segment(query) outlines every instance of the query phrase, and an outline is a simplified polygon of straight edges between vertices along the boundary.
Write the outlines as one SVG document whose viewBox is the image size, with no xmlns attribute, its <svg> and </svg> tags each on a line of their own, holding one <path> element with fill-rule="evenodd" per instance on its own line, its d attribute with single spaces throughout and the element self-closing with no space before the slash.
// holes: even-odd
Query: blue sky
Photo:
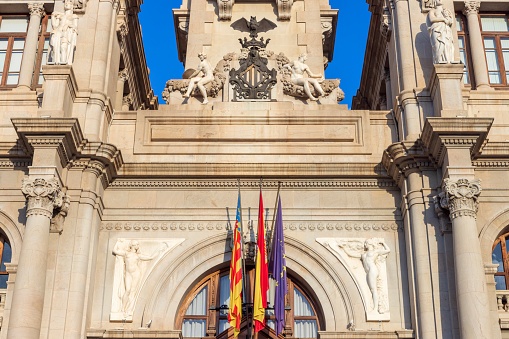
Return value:
<svg viewBox="0 0 509 339">
<path fill-rule="evenodd" d="M 359 86 L 370 18 L 368 6 L 364 0 L 330 0 L 331 7 L 339 11 L 334 57 L 325 73 L 326 78 L 341 78 L 341 86 L 346 96 L 342 103 L 351 106 L 352 98 L 356 93 Z M 160 104 L 164 103 L 161 97 L 161 93 L 167 80 L 172 79 L 181 79 L 184 68 L 178 60 L 173 20 L 172 8 L 179 8 L 183 0 L 166 0 L 163 6 L 159 0 L 145 0 L 141 8 L 140 18 L 147 61 L 151 73 L 150 78 L 155 94 L 159 96 Z"/>
</svg>

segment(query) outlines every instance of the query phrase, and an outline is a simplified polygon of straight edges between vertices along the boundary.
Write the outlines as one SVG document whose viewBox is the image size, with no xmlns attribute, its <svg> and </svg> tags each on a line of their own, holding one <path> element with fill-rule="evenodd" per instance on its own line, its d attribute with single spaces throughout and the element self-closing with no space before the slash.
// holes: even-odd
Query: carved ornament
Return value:
<svg viewBox="0 0 509 339">
<path fill-rule="evenodd" d="M 476 15 L 478 14 L 480 6 L 480 1 L 478 0 L 469 0 L 464 2 L 464 6 L 465 6 L 463 10 L 464 15 L 466 16 L 471 14 Z"/>
<path fill-rule="evenodd" d="M 118 76 L 119 80 L 123 81 L 124 82 L 128 80 L 129 78 L 129 76 L 127 68 L 124 68 L 123 70 L 118 73 Z"/>
<path fill-rule="evenodd" d="M 30 16 L 38 16 L 41 18 L 45 16 L 44 3 L 40 2 L 31 2 L 33 3 L 28 3 L 28 7 Z"/>
<path fill-rule="evenodd" d="M 276 0 L 278 8 L 278 19 L 282 21 L 287 21 L 291 19 L 291 11 L 293 4 L 294 0 Z"/>
<path fill-rule="evenodd" d="M 219 10 L 219 20 L 224 21 L 230 21 L 232 17 L 232 9 L 235 2 L 235 0 L 217 0 L 217 2 Z"/>
<path fill-rule="evenodd" d="M 435 8 L 436 2 L 436 0 L 421 0 L 421 7 L 422 13 L 426 13 L 430 11 L 430 9 L 431 9 Z"/>
<path fill-rule="evenodd" d="M 384 7 L 384 9 L 381 18 L 381 34 L 388 39 L 389 39 L 392 31 L 392 18 L 388 7 Z"/>
<path fill-rule="evenodd" d="M 47 180 L 42 178 L 30 179 L 25 178 L 23 180 L 21 189 L 27 200 L 28 198 L 26 212 L 27 217 L 34 215 L 42 215 L 51 219 L 53 216 L 54 210 L 64 208 L 66 213 L 69 206 L 69 197 L 62 192 L 59 184 L 56 179 L 51 179 Z"/>
<path fill-rule="evenodd" d="M 475 218 L 478 210 L 478 199 L 481 192 L 481 183 L 479 179 L 471 181 L 464 179 L 460 179 L 456 181 L 449 179 L 445 179 L 442 189 L 444 191 L 439 194 L 440 200 L 440 208 L 449 209 L 451 221 L 459 217 L 466 216 Z"/>
</svg>

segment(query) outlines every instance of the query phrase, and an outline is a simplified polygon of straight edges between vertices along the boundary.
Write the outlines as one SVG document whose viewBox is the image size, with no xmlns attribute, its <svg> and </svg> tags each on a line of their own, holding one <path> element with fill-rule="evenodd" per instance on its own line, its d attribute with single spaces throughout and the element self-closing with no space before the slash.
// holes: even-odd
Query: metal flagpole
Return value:
<svg viewBox="0 0 509 339">
<path fill-rule="evenodd" d="M 267 256 L 270 258 L 272 248 L 272 244 L 274 232 L 274 228 L 277 211 L 279 198 L 280 194 L 281 182 L 280 180 L 278 183 L 277 197 L 276 198 L 273 216 L 273 220 L 271 228 L 269 241 L 268 250 Z"/>
</svg>

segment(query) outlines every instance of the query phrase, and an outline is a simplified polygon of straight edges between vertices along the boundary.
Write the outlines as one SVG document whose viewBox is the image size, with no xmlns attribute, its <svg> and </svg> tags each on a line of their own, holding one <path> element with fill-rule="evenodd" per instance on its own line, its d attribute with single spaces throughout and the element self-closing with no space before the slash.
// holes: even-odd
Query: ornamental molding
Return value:
<svg viewBox="0 0 509 339">
<path fill-rule="evenodd" d="M 129 78 L 129 73 L 127 68 L 122 69 L 124 70 L 119 71 L 118 76 L 119 80 L 123 81 L 124 82 L 128 80 Z"/>
<path fill-rule="evenodd" d="M 501 160 L 500 161 L 494 160 L 476 160 L 478 161 L 473 161 L 472 164 L 474 167 L 485 168 L 500 168 L 507 169 L 509 166 L 509 161 Z"/>
<path fill-rule="evenodd" d="M 389 40 L 392 32 L 392 19 L 390 11 L 388 7 L 384 7 L 383 12 L 381 16 L 381 23 L 380 27 L 382 36 L 383 36 L 388 40 Z"/>
<path fill-rule="evenodd" d="M 276 0 L 277 5 L 278 9 L 278 19 L 282 21 L 289 21 L 291 18 L 291 12 L 294 0 Z"/>
<path fill-rule="evenodd" d="M 54 210 L 58 210 L 58 214 L 63 213 L 64 217 L 66 217 L 70 202 L 70 198 L 66 194 L 62 192 L 60 185 L 56 179 L 52 179 L 34 178 L 36 179 L 23 178 L 21 190 L 27 200 L 26 215 L 28 217 L 35 215 L 41 215 L 51 219 L 54 214 Z M 63 220 L 58 219 L 57 223 L 61 225 L 60 221 L 63 223 Z"/>
<path fill-rule="evenodd" d="M 235 2 L 235 0 L 217 0 L 218 7 L 219 11 L 219 20 L 224 21 L 230 21 L 232 17 L 232 9 Z"/>
<path fill-rule="evenodd" d="M 23 160 L 13 159 L 0 159 L 0 169 L 6 169 L 23 168 L 27 168 L 32 165 L 32 163 L 30 159 Z"/>
<path fill-rule="evenodd" d="M 465 6 L 463 10 L 463 14 L 466 16 L 470 14 L 472 14 L 477 15 L 479 12 L 480 4 L 481 4 L 480 0 L 469 0 L 464 2 L 464 6 Z"/>
<path fill-rule="evenodd" d="M 235 180 L 212 180 L 208 181 L 204 180 L 146 180 L 124 179 L 115 179 L 110 186 L 111 188 L 128 189 L 137 188 L 135 189 L 180 188 L 186 189 L 191 188 L 237 188 L 239 183 Z M 375 179 L 371 180 L 367 179 L 365 180 L 318 180 L 314 181 L 306 180 L 284 181 L 268 180 L 264 180 L 263 186 L 266 188 L 277 188 L 279 184 L 284 188 L 376 188 L 387 188 L 396 187 L 395 182 L 390 179 Z M 259 181 L 255 180 L 249 181 L 241 180 L 240 186 L 243 188 L 255 188 L 259 187 Z"/>
<path fill-rule="evenodd" d="M 44 3 L 42 2 L 31 2 L 33 3 L 28 3 L 28 8 L 30 16 L 38 16 L 41 18 L 45 16 L 46 14 L 44 8 Z"/>
<path fill-rule="evenodd" d="M 449 179 L 445 179 L 442 187 L 442 191 L 439 195 L 440 202 L 440 206 L 442 209 L 446 209 L 450 211 L 450 218 L 453 220 L 459 217 L 464 216 L 475 218 L 477 213 L 479 204 L 478 199 L 482 191 L 480 179 L 470 181 L 466 179 L 460 179 L 456 181 Z"/>
<path fill-rule="evenodd" d="M 153 222 L 139 221 L 107 221 L 102 223 L 100 230 L 106 232 L 122 232 L 126 231 L 135 232 L 171 232 L 180 231 L 187 232 L 191 231 L 196 232 L 206 231 L 217 232 L 229 232 L 231 227 L 227 221 L 220 222 L 214 221 L 209 222 L 167 221 L 157 221 Z M 339 231 L 352 232 L 396 232 L 403 231 L 403 227 L 393 222 L 368 223 L 358 222 L 322 222 L 310 223 L 288 222 L 283 225 L 284 230 L 291 232 L 335 232 Z"/>
</svg>

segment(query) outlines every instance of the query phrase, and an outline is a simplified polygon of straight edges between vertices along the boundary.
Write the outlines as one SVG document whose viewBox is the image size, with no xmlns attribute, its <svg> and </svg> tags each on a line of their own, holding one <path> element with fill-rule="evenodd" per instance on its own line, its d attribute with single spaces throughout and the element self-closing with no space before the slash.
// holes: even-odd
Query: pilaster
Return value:
<svg viewBox="0 0 509 339">
<path fill-rule="evenodd" d="M 434 106 L 435 116 L 446 117 L 466 116 L 466 112 L 463 107 L 462 89 L 463 87 L 462 81 L 464 64 L 450 64 L 434 64 L 433 72 L 431 76 L 429 87 Z"/>
</svg>

